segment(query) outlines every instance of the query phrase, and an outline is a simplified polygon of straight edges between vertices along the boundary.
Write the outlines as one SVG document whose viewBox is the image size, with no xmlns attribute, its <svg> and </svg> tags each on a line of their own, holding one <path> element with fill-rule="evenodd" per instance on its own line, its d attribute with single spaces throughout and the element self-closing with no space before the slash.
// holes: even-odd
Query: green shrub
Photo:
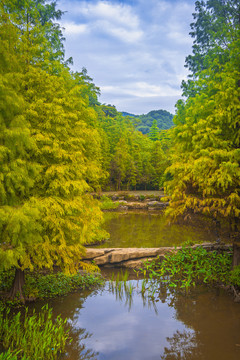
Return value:
<svg viewBox="0 0 240 360">
<path fill-rule="evenodd" d="M 36 272 L 32 272 L 26 271 L 25 278 L 25 284 L 23 288 L 24 295 L 26 299 L 33 298 L 48 298 L 58 296 L 63 296 L 71 292 L 81 288 L 82 289 L 103 284 L 103 279 L 100 274 L 96 273 L 77 273 L 73 275 L 67 275 L 61 272 L 44 275 L 40 273 Z M 11 270 L 7 272 L 0 272 L 0 290 L 4 292 L 8 292 L 11 288 L 14 276 L 14 272 L 15 271 Z"/>
<path fill-rule="evenodd" d="M 230 276 L 230 281 L 232 285 L 240 287 L 240 265 L 237 266 L 231 271 Z"/>
<path fill-rule="evenodd" d="M 110 210 L 118 208 L 119 204 L 118 202 L 114 202 L 108 197 L 104 195 L 105 196 L 101 196 L 100 201 L 100 208 L 103 210 Z"/>
<path fill-rule="evenodd" d="M 8 271 L 2 270 L 0 272 L 0 291 L 6 292 L 10 290 L 14 278 L 14 274 L 15 274 L 13 269 L 9 269 Z"/>
<path fill-rule="evenodd" d="M 46 275 L 41 275 L 34 273 L 29 273 L 26 277 L 26 283 L 24 286 L 24 293 L 27 298 L 33 297 L 42 298 L 47 298 L 66 295 L 71 292 L 81 288 L 82 289 L 98 285 L 103 283 L 103 279 L 100 274 L 92 273 L 87 273 L 83 275 L 79 273 L 72 275 L 67 275 L 63 273 L 59 272 L 59 273 L 50 274 Z"/>
</svg>

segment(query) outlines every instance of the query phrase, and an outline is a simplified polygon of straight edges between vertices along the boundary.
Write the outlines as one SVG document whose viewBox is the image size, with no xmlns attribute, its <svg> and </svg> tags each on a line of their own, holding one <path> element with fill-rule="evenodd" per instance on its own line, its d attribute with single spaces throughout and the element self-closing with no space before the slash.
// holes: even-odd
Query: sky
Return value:
<svg viewBox="0 0 240 360">
<path fill-rule="evenodd" d="M 152 110 L 166 110 L 174 114 L 176 101 L 181 97 L 181 81 L 187 78 L 187 70 L 184 66 L 186 56 L 190 54 L 193 40 L 190 36 L 190 24 L 193 20 L 192 16 L 195 0 L 62 0 L 58 0 L 58 8 L 66 12 L 59 23 L 64 29 L 66 57 L 73 57 L 74 64 L 71 68 L 75 71 L 81 71 L 85 67 L 96 86 L 100 87 L 101 93 L 99 101 L 103 103 L 115 105 L 118 111 L 123 111 L 135 114 L 145 114 Z"/>
</svg>

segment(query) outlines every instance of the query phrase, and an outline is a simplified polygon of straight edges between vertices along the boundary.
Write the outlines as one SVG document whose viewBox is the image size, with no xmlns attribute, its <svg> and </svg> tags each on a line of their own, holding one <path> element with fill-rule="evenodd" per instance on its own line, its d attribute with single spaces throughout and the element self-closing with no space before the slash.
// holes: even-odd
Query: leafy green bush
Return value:
<svg viewBox="0 0 240 360">
<path fill-rule="evenodd" d="M 14 270 L 12 269 L 7 270 L 9 271 L 1 270 L 0 273 L 0 291 L 6 292 L 7 291 L 10 289 L 14 278 Z"/>
<path fill-rule="evenodd" d="M 145 267 L 141 270 L 145 275 L 147 272 L 150 278 L 157 278 L 164 282 L 168 282 L 171 287 L 189 288 L 190 286 L 194 286 L 198 283 L 215 283 L 219 282 L 224 283 L 229 283 L 230 279 L 230 272 L 232 259 L 232 255 L 228 252 L 221 254 L 215 251 L 209 252 L 202 247 L 192 248 L 184 246 L 181 250 L 167 254 L 163 260 L 149 261 L 145 263 Z"/>
<path fill-rule="evenodd" d="M 21 360 L 39 359 L 52 360 L 56 359 L 58 355 L 64 351 L 66 343 L 70 340 L 69 333 L 65 330 L 66 322 L 59 315 L 54 322 L 52 316 L 52 310 L 45 306 L 44 306 L 39 314 L 34 313 L 30 316 L 28 313 L 28 308 L 25 309 L 25 313 L 22 318 L 21 312 L 11 316 L 9 307 L 5 312 L 1 309 L 0 313 L 0 340 L 4 349 L 8 349 L 8 352 L 1 354 L 1 360 L 15 360 L 21 357 Z"/>
<path fill-rule="evenodd" d="M 67 275 L 59 272 L 59 273 L 50 274 L 46 275 L 32 274 L 31 273 L 26 276 L 26 283 L 24 286 L 24 293 L 26 297 L 48 298 L 53 297 L 59 296 L 63 296 L 75 290 L 90 287 L 97 285 L 102 284 L 103 280 L 100 274 L 92 273 L 87 273 L 83 275 L 79 273 L 72 275 Z"/>
<path fill-rule="evenodd" d="M 34 272 L 26 272 L 25 279 L 25 284 L 23 289 L 25 298 L 46 298 L 58 296 L 63 296 L 71 292 L 81 288 L 82 289 L 103 284 L 103 279 L 100 274 L 96 273 L 77 273 L 73 275 L 67 275 L 60 272 L 44 275 L 40 273 Z M 6 292 L 10 290 L 13 281 L 14 275 L 14 271 L 0 272 L 0 290 Z"/>
<path fill-rule="evenodd" d="M 119 205 L 119 203 L 117 202 L 113 202 L 110 198 L 105 195 L 103 196 L 101 196 L 100 201 L 100 208 L 103 210 L 109 210 L 116 209 Z"/>
<path fill-rule="evenodd" d="M 240 287 L 240 265 L 237 266 L 231 271 L 230 276 L 230 281 L 232 285 Z"/>
</svg>

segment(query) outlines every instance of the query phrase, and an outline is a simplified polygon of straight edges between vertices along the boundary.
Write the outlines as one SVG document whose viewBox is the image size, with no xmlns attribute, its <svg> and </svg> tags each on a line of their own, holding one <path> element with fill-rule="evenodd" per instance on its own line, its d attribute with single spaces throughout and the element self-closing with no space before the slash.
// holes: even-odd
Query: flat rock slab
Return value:
<svg viewBox="0 0 240 360">
<path fill-rule="evenodd" d="M 147 210 L 158 209 L 162 209 L 168 206 L 170 204 L 167 202 L 152 201 L 144 202 L 131 202 L 123 200 L 117 201 L 119 204 L 118 209 L 123 210 L 121 209 L 126 210 L 131 209 L 129 210 L 136 209 L 143 209 Z"/>
<path fill-rule="evenodd" d="M 175 252 L 181 249 L 183 247 L 162 247 L 158 248 L 107 248 L 103 249 L 91 248 L 87 248 L 85 256 L 82 260 L 87 262 L 94 261 L 96 265 L 103 266 L 120 266 L 134 268 L 141 267 L 143 262 L 150 259 L 162 258 L 163 259 L 167 253 Z M 232 245 L 220 244 L 205 243 L 203 244 L 198 244 L 191 246 L 193 248 L 202 247 L 209 251 L 217 250 L 220 251 L 227 251 L 232 248 Z"/>
</svg>

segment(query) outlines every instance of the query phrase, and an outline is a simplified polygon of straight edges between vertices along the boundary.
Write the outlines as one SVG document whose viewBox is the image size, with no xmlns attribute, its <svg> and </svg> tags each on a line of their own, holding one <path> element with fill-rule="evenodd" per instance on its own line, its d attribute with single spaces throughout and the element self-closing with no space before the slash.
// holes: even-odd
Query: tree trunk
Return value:
<svg viewBox="0 0 240 360">
<path fill-rule="evenodd" d="M 25 280 L 24 271 L 18 268 L 15 271 L 15 275 L 10 293 L 9 295 L 10 299 L 15 300 L 13 299 L 19 298 L 24 304 L 25 300 L 23 294 L 23 286 L 25 282 Z"/>
<path fill-rule="evenodd" d="M 233 244 L 233 264 L 232 262 L 233 268 L 238 265 L 240 265 L 240 241 L 235 241 Z"/>
<path fill-rule="evenodd" d="M 233 260 L 232 264 L 233 268 L 238 265 L 240 265 L 240 238 L 239 225 L 239 219 L 235 217 L 234 220 L 234 228 L 233 245 Z"/>
<path fill-rule="evenodd" d="M 118 181 L 118 191 L 122 190 L 121 189 L 121 178 L 119 178 Z"/>
</svg>

